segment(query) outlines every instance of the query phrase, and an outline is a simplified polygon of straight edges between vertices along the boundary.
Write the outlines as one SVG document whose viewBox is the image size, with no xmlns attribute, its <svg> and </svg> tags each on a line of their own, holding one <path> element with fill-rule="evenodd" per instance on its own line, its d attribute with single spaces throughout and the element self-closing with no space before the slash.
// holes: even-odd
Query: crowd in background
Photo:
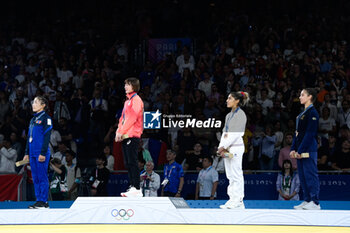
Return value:
<svg viewBox="0 0 350 233">
<path fill-rule="evenodd" d="M 318 164 L 320 170 L 350 170 L 350 95 L 349 91 L 350 71 L 349 34 L 350 18 L 346 13 L 350 5 L 345 1 L 336 5 L 328 1 L 312 1 L 305 3 L 298 1 L 283 3 L 274 2 L 254 4 L 250 1 L 236 5 L 217 1 L 204 1 L 203 5 L 182 1 L 170 1 L 152 2 L 124 1 L 100 3 L 89 1 L 84 6 L 72 2 L 68 8 L 58 4 L 55 10 L 48 10 L 39 15 L 36 7 L 29 7 L 27 12 L 20 12 L 21 17 L 11 17 L 11 13 L 16 14 L 17 7 L 8 3 L 9 17 L 1 18 L 0 33 L 0 136 L 1 155 L 10 160 L 17 161 L 23 158 L 28 125 L 32 115 L 31 102 L 36 95 L 44 95 L 49 101 L 49 113 L 54 121 L 50 146 L 53 154 L 63 153 L 67 148 L 74 151 L 81 166 L 94 166 L 94 158 L 102 154 L 106 145 L 112 147 L 116 126 L 125 98 L 124 79 L 132 76 L 141 79 L 141 89 L 139 93 L 144 102 L 145 111 L 155 111 L 159 109 L 162 114 L 189 114 L 200 120 L 211 118 L 223 120 L 228 111 L 225 102 L 230 91 L 248 91 L 252 100 L 245 109 L 248 119 L 246 132 L 244 138 L 246 147 L 243 169 L 279 170 L 284 160 L 288 158 L 296 117 L 302 109 L 298 97 L 304 87 L 314 87 L 318 89 L 316 106 L 320 115 Z M 188 128 L 163 128 L 159 130 L 145 130 L 142 137 L 160 139 L 177 153 L 176 159 L 187 170 L 200 170 L 203 157 L 214 156 L 213 166 L 222 172 L 222 161 L 215 156 L 218 143 L 217 134 L 222 129 Z M 140 49 L 149 38 L 188 37 L 194 42 L 188 47 L 179 43 L 176 52 L 166 55 L 161 62 L 153 63 L 147 59 L 147 48 Z M 3 167 L 5 163 L 1 161 L 0 172 L 6 173 L 14 172 L 14 167 Z M 297 164 L 292 160 L 293 169 Z M 94 3 L 100 7 L 93 9 Z"/>
</svg>

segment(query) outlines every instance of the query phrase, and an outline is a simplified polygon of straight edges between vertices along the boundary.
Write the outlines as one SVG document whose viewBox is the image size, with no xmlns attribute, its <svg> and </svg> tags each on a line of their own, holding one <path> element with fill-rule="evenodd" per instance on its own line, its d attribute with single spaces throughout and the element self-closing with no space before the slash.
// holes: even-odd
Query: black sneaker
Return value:
<svg viewBox="0 0 350 233">
<path fill-rule="evenodd" d="M 46 202 L 39 201 L 37 205 L 35 207 L 36 209 L 40 209 L 49 208 L 49 206 L 47 202 L 45 203 Z"/>
<path fill-rule="evenodd" d="M 33 204 L 28 206 L 29 209 L 35 209 L 38 204 L 38 202 L 36 202 Z"/>
<path fill-rule="evenodd" d="M 32 205 L 27 208 L 36 209 L 40 209 L 49 208 L 49 206 L 47 202 L 46 203 L 41 201 L 36 202 L 34 205 Z"/>
</svg>

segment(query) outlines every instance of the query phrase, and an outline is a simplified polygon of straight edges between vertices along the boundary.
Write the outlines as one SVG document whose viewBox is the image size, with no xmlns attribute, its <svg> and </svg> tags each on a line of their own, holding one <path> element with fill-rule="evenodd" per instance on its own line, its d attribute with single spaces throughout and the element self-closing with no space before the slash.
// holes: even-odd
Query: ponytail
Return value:
<svg viewBox="0 0 350 233">
<path fill-rule="evenodd" d="M 248 92 L 239 91 L 237 92 L 231 92 L 230 95 L 237 100 L 239 100 L 239 106 L 245 106 L 250 101 L 250 97 Z"/>
</svg>

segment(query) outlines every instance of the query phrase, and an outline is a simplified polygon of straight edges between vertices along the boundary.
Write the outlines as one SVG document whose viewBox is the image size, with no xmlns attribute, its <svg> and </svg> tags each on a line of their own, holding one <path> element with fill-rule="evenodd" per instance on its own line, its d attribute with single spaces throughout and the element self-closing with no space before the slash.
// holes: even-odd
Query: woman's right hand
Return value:
<svg viewBox="0 0 350 233">
<path fill-rule="evenodd" d="M 29 162 L 29 155 L 25 155 L 23 158 L 23 160 L 28 160 Z"/>
<path fill-rule="evenodd" d="M 218 153 L 219 154 L 226 149 L 223 148 L 225 147 L 222 147 L 218 148 L 217 154 Z"/>
<path fill-rule="evenodd" d="M 290 158 L 295 158 L 295 153 L 296 153 L 294 149 L 293 151 L 291 151 L 289 155 L 290 155 Z"/>
</svg>

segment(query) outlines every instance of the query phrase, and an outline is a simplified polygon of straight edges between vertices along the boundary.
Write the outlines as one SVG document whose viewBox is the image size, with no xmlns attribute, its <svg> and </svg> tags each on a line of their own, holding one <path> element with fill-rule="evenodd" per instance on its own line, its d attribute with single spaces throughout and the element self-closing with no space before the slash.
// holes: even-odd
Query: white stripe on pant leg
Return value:
<svg viewBox="0 0 350 233">
<path fill-rule="evenodd" d="M 226 175 L 229 180 L 229 185 L 227 191 L 231 201 L 238 202 L 243 200 L 244 196 L 244 181 L 242 167 L 242 159 L 244 150 L 244 146 L 239 146 L 241 147 L 235 147 L 230 149 L 230 153 L 234 154 L 234 157 L 232 159 L 228 158 L 225 158 L 225 167 Z"/>
</svg>

